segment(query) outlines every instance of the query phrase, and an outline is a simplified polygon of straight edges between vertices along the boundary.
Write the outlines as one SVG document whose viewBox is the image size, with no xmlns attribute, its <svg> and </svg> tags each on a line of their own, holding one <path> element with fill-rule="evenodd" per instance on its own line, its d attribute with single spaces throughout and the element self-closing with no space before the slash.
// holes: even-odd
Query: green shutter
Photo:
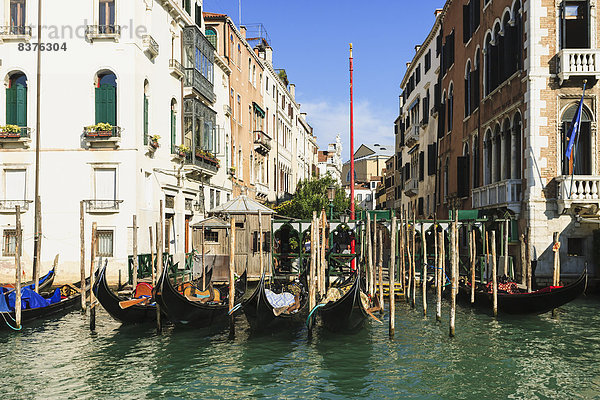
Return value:
<svg viewBox="0 0 600 400">
<path fill-rule="evenodd" d="M 171 150 L 173 154 L 175 152 L 176 134 L 176 116 L 175 112 L 171 109 Z"/>
<path fill-rule="evenodd" d="M 148 99 L 146 95 L 144 95 L 144 105 L 143 116 L 143 120 L 144 128 L 143 126 L 144 140 L 144 145 L 148 145 Z"/>
<path fill-rule="evenodd" d="M 27 89 L 24 85 L 16 84 L 16 125 L 22 127 L 27 127 Z"/>
<path fill-rule="evenodd" d="M 116 87 L 105 84 L 95 89 L 95 103 L 96 123 L 108 123 L 114 126 L 116 125 Z"/>
<path fill-rule="evenodd" d="M 6 123 L 10 125 L 15 125 L 17 121 L 17 102 L 16 87 L 6 88 Z"/>
</svg>

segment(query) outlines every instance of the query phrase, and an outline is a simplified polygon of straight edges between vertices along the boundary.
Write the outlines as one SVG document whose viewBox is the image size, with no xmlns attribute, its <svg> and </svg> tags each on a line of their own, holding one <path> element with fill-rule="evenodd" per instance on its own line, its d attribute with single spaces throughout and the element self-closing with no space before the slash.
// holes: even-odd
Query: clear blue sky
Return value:
<svg viewBox="0 0 600 400">
<path fill-rule="evenodd" d="M 242 0 L 242 24 L 262 23 L 268 32 L 274 52 L 274 64 L 276 68 L 285 68 L 291 83 L 296 83 L 296 99 L 302 106 L 302 111 L 308 113 L 308 121 L 313 127 L 321 148 L 334 141 L 337 133 L 341 134 L 344 147 L 344 159 L 349 158 L 349 77 L 348 62 L 350 41 L 354 46 L 354 83 L 355 151 L 361 143 L 380 143 L 390 144 L 394 142 L 393 123 L 398 114 L 399 85 L 406 70 L 406 62 L 412 60 L 415 45 L 422 43 L 434 23 L 434 10 L 443 6 L 444 0 L 373 0 L 369 2 L 353 0 L 308 0 L 302 1 Z M 238 0 L 204 0 L 204 11 L 228 14 L 239 26 Z"/>
</svg>

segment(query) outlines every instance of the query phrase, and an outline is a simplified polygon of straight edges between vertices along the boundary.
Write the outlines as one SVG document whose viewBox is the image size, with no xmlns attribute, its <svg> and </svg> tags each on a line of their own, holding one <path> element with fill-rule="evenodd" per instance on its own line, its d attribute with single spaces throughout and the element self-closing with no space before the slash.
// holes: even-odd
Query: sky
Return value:
<svg viewBox="0 0 600 400">
<path fill-rule="evenodd" d="M 434 22 L 434 10 L 443 6 L 445 0 L 372 0 L 368 2 L 352 0 L 204 0 L 204 11 L 228 14 L 239 27 L 239 1 L 242 8 L 242 24 L 262 23 L 268 32 L 273 50 L 274 67 L 285 69 L 290 82 L 296 84 L 296 101 L 301 104 L 301 112 L 306 112 L 308 121 L 313 128 L 320 148 L 325 150 L 328 143 L 333 143 L 337 134 L 342 137 L 344 161 L 349 157 L 349 43 L 353 43 L 354 69 L 354 114 L 355 150 L 363 143 L 394 144 L 393 124 L 398 115 L 400 84 L 406 69 L 406 63 L 411 61 L 415 53 L 415 45 L 423 43 Z"/>
</svg>

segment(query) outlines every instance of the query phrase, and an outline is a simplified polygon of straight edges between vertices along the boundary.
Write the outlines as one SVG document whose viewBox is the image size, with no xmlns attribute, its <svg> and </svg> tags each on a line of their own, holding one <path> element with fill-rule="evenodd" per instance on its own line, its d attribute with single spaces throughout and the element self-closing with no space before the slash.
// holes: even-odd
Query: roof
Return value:
<svg viewBox="0 0 600 400">
<path fill-rule="evenodd" d="M 395 150 L 394 145 L 383 145 L 376 143 L 374 144 L 363 144 L 358 148 L 354 154 L 355 159 L 370 157 L 374 157 L 383 156 L 388 157 L 395 154 Z"/>
<path fill-rule="evenodd" d="M 324 151 L 319 151 L 318 154 L 318 162 L 326 162 L 328 157 L 328 152 Z"/>
<path fill-rule="evenodd" d="M 209 228 L 227 228 L 231 225 L 228 222 L 218 217 L 214 216 L 207 218 L 196 223 L 191 226 L 194 227 L 201 227 L 203 226 Z"/>
<path fill-rule="evenodd" d="M 202 13 L 204 18 L 225 18 L 228 16 L 225 14 L 216 13 L 208 12 L 204 12 Z"/>
<path fill-rule="evenodd" d="M 256 214 L 260 211 L 265 214 L 274 214 L 275 212 L 271 209 L 261 204 L 245 195 L 241 195 L 213 209 L 208 213 L 213 214 Z"/>
</svg>

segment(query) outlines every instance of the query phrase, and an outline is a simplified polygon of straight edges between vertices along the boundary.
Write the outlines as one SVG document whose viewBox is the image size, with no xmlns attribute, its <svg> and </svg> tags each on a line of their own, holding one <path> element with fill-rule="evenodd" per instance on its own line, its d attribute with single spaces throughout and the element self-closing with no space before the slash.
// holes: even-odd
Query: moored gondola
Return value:
<svg viewBox="0 0 600 400">
<path fill-rule="evenodd" d="M 326 304 L 318 309 L 322 324 L 325 328 L 333 332 L 353 332 L 359 330 L 363 325 L 368 315 L 367 311 L 363 305 L 361 299 L 361 288 L 359 274 L 355 274 L 354 281 L 350 289 L 337 300 Z"/>
<path fill-rule="evenodd" d="M 135 304 L 125 308 L 121 307 L 120 302 L 128 299 L 121 298 L 109 288 L 106 278 L 106 265 L 100 269 L 100 270 L 93 288 L 95 296 L 106 311 L 116 320 L 124 324 L 134 324 L 139 323 L 152 322 L 156 320 L 156 307 L 155 303 L 145 304 Z"/>
<path fill-rule="evenodd" d="M 550 286 L 530 293 L 524 292 L 511 294 L 498 292 L 498 311 L 502 313 L 511 314 L 541 314 L 560 307 L 575 299 L 585 291 L 587 284 L 587 270 L 584 270 L 578 279 L 574 282 L 568 285 L 555 287 Z M 492 294 L 484 290 L 478 289 L 475 293 L 475 305 L 480 307 L 492 308 Z M 470 297 L 470 287 L 461 285 L 460 292 L 461 296 L 465 299 Z"/>
<path fill-rule="evenodd" d="M 55 276 L 55 267 L 53 267 L 46 275 L 40 278 L 38 288 L 38 292 L 40 293 L 48 291 L 52 286 Z M 34 288 L 34 281 L 30 281 L 22 284 L 22 288 L 30 288 L 32 291 Z M 11 289 L 15 287 L 12 285 L 5 285 L 2 287 Z"/>
<path fill-rule="evenodd" d="M 26 289 L 22 301 L 26 306 L 21 311 L 21 321 L 22 325 L 33 320 L 45 319 L 55 315 L 68 312 L 77 307 L 80 303 L 80 282 L 70 285 L 64 285 L 45 297 L 38 295 L 30 289 Z M 10 291 L 0 294 L 0 329 L 11 328 L 15 329 L 15 315 L 14 306 L 8 306 L 11 301 L 7 298 L 11 295 Z M 86 293 L 89 288 L 89 277 L 86 281 Z"/>
<path fill-rule="evenodd" d="M 284 326 L 291 326 L 295 324 L 300 324 L 305 321 L 308 311 L 308 297 L 306 291 L 306 286 L 302 282 L 298 282 L 287 284 L 295 287 L 289 291 L 290 295 L 295 297 L 293 304 L 285 304 L 279 307 L 275 307 L 269 299 L 264 274 L 257 287 L 251 296 L 243 302 L 243 310 L 251 329 L 259 331 L 271 330 Z"/>
<path fill-rule="evenodd" d="M 165 268 L 155 288 L 155 300 L 159 304 L 161 311 L 165 313 L 170 321 L 177 325 L 192 326 L 201 328 L 208 327 L 217 323 L 226 321 L 229 309 L 227 299 L 227 292 L 226 287 L 220 292 L 220 302 L 210 302 L 194 301 L 189 299 L 184 295 L 178 292 L 168 277 L 168 273 Z M 246 284 L 247 274 L 245 271 L 235 283 L 235 296 L 237 302 L 244 294 L 246 290 Z"/>
</svg>

